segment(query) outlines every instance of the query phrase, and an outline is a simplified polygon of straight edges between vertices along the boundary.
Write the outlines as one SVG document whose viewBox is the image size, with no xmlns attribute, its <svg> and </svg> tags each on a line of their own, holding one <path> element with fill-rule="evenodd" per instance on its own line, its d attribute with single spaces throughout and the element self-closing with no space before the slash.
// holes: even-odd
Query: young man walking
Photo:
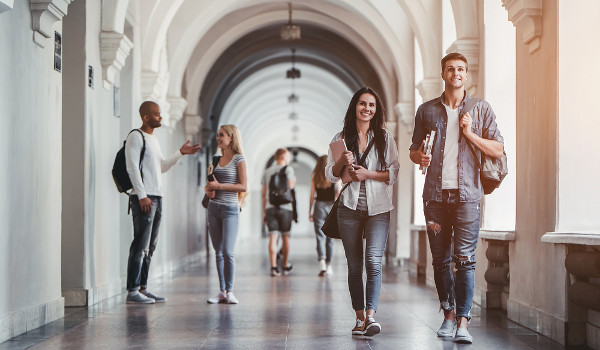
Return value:
<svg viewBox="0 0 600 350">
<path fill-rule="evenodd" d="M 277 263 L 278 234 L 281 233 L 282 239 L 282 263 L 283 273 L 291 272 L 292 266 L 288 261 L 290 248 L 290 235 L 291 225 L 293 218 L 293 198 L 291 194 L 285 193 L 280 197 L 289 198 L 273 203 L 274 197 L 271 192 L 284 192 L 285 184 L 279 184 L 279 186 L 272 181 L 273 177 L 284 172 L 287 183 L 287 188 L 289 192 L 293 189 L 296 182 L 294 171 L 292 167 L 288 166 L 290 162 L 290 153 L 286 148 L 282 148 L 275 151 L 274 158 L 276 163 L 266 170 L 262 179 L 262 192 L 263 222 L 268 225 L 269 235 L 269 254 L 271 266 L 271 276 L 280 276 L 281 272 Z M 284 187 L 278 189 L 272 188 L 274 185 L 278 187 Z"/>
<path fill-rule="evenodd" d="M 423 192 L 424 212 L 434 268 L 434 278 L 441 308 L 444 312 L 444 320 L 436 335 L 443 337 L 454 337 L 455 342 L 472 343 L 473 339 L 468 330 L 474 290 L 475 264 L 475 251 L 479 233 L 480 215 L 480 201 L 483 195 L 478 166 L 467 142 L 471 143 L 476 153 L 499 159 L 503 153 L 503 139 L 497 127 L 494 113 L 489 103 L 483 100 L 479 101 L 470 112 L 462 110 L 470 97 L 464 88 L 468 75 L 468 63 L 466 58 L 458 53 L 450 53 L 441 60 L 442 76 L 445 89 L 441 96 L 422 104 L 416 112 L 415 125 L 409 157 L 415 164 L 428 167 Z M 431 130 L 435 132 L 431 154 L 424 153 L 424 141 Z M 455 262 L 457 271 L 455 281 L 451 268 L 451 261 Z"/>
<path fill-rule="evenodd" d="M 134 238 L 130 247 L 127 271 L 127 286 L 128 294 L 125 303 L 132 303 L 151 304 L 157 302 L 165 302 L 167 298 L 156 296 L 147 290 L 148 273 L 153 253 L 156 248 L 162 209 L 162 187 L 161 174 L 169 170 L 184 155 L 194 154 L 200 149 L 200 145 L 190 145 L 188 141 L 174 154 L 166 158 L 163 157 L 157 138 L 153 134 L 154 129 L 160 127 L 162 118 L 160 107 L 155 102 L 147 101 L 141 104 L 139 111 L 142 120 L 141 133 L 136 131 L 130 133 L 127 138 L 125 147 L 127 171 L 133 186 L 128 200 L 132 211 L 134 231 Z M 145 143 L 145 150 L 140 163 L 141 152 Z"/>
</svg>

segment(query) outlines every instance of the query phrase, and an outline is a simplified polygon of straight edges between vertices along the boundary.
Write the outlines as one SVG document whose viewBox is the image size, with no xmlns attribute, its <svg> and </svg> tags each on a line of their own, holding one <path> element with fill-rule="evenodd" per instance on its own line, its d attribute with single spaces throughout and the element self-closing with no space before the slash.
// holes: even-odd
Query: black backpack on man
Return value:
<svg viewBox="0 0 600 350">
<path fill-rule="evenodd" d="M 287 166 L 284 166 L 278 171 L 271 175 L 268 187 L 269 191 L 269 202 L 273 205 L 277 207 L 284 204 L 292 203 L 293 198 L 286 173 Z"/>
<path fill-rule="evenodd" d="M 125 148 L 126 140 L 125 140 L 121 149 L 117 152 L 113 166 L 112 173 L 113 178 L 118 191 L 121 193 L 126 193 L 133 187 L 127 171 L 126 162 Z M 133 129 L 128 135 L 132 132 L 137 131 L 141 134 L 143 141 L 143 145 L 140 156 L 139 167 L 143 182 L 142 162 L 146 149 L 145 138 L 141 130 L 137 129 Z"/>
</svg>

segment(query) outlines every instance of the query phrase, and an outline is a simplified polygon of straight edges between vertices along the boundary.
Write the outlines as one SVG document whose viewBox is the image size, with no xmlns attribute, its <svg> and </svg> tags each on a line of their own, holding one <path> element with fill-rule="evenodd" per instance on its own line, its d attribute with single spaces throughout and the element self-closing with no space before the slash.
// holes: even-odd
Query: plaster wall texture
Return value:
<svg viewBox="0 0 600 350">
<path fill-rule="evenodd" d="M 484 58 L 481 62 L 479 76 L 483 81 L 478 84 L 479 96 L 483 96 L 491 105 L 497 117 L 496 121 L 504 139 L 504 146 L 508 160 L 509 174 L 504 180 L 500 188 L 496 189 L 493 194 L 485 196 L 484 214 L 482 228 L 487 230 L 514 231 L 515 225 L 516 205 L 515 201 L 516 181 L 516 99 L 515 87 L 516 81 L 516 61 L 510 57 L 515 57 L 515 28 L 508 20 L 507 12 L 500 2 L 487 2 L 483 1 L 483 17 L 485 22 L 484 43 Z"/>
<path fill-rule="evenodd" d="M 508 317 L 524 325 L 540 332 L 560 342 L 564 342 L 564 328 L 560 329 L 565 319 L 566 307 L 565 303 L 566 273 L 564 267 L 565 251 L 561 247 L 540 243 L 541 235 L 555 228 L 557 189 L 557 103 L 558 99 L 557 40 L 557 4 L 550 2 L 544 2 L 542 21 L 542 29 L 541 44 L 538 50 L 530 54 L 528 48 L 521 40 L 521 28 L 517 27 L 517 100 L 517 113 L 516 132 L 517 140 L 516 179 L 517 183 L 516 208 L 516 240 L 509 245 L 511 273 L 510 298 L 508 302 Z"/>
<path fill-rule="evenodd" d="M 7 49 L 0 50 L 0 102 L 2 106 L 2 127 L 0 131 L 0 162 L 5 165 L 0 175 L 0 190 L 2 194 L 0 201 L 0 282 L 0 341 L 35 327 L 36 322 L 27 318 L 26 313 L 35 314 L 38 321 L 62 317 L 64 311 L 58 307 L 47 312 L 52 317 L 39 317 L 38 311 L 46 305 L 57 305 L 62 303 L 60 266 L 61 198 L 61 133 L 62 81 L 61 74 L 54 70 L 54 50 L 53 39 L 49 39 L 45 48 L 41 48 L 32 41 L 31 19 L 28 2 L 17 1 L 11 10 L 0 13 L 0 43 Z M 54 28 L 58 33 L 63 30 L 58 22 Z"/>
<path fill-rule="evenodd" d="M 559 115 L 558 122 L 558 186 L 557 231 L 593 231 L 600 234 L 600 224 L 597 220 L 597 209 L 600 205 L 600 184 L 596 179 L 600 169 L 600 163 L 596 161 L 600 156 L 600 148 L 595 125 L 600 118 L 600 111 L 597 105 L 597 86 L 600 79 L 600 72 L 597 68 L 597 58 L 600 54 L 600 48 L 596 34 L 600 29 L 600 22 L 589 16 L 582 16 L 583 13 L 600 13 L 600 2 L 574 2 L 558 1 L 558 78 L 559 82 L 558 111 Z"/>
</svg>

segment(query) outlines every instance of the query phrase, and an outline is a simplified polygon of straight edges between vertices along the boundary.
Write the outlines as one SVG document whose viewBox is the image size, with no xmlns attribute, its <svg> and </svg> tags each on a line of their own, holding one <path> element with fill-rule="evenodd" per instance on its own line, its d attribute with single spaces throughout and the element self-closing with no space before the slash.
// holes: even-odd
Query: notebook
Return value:
<svg viewBox="0 0 600 350">
<path fill-rule="evenodd" d="M 336 161 L 340 158 L 343 153 L 347 151 L 347 150 L 344 139 L 340 139 L 330 144 L 330 148 L 332 152 L 335 161 Z M 341 178 L 343 183 L 345 184 L 352 181 L 352 180 L 348 172 L 349 167 L 347 166 L 343 168 L 342 173 L 340 177 Z"/>
</svg>

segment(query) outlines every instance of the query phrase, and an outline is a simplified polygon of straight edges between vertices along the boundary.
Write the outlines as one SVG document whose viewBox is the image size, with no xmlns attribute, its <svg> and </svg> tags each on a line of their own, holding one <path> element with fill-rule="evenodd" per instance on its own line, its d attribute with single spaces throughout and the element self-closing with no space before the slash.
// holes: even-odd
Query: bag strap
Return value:
<svg viewBox="0 0 600 350">
<path fill-rule="evenodd" d="M 467 113 L 471 114 L 472 111 L 474 107 L 481 99 L 473 97 L 469 98 L 465 103 L 465 105 L 461 111 L 461 115 L 458 119 Z M 479 158 L 476 153 L 471 142 L 466 137 L 465 140 L 477 164 L 478 168 L 482 167 L 481 166 L 481 163 Z M 459 141 L 460 143 L 460 138 L 462 138 L 463 134 L 461 129 Z"/>
<path fill-rule="evenodd" d="M 213 166 L 213 171 L 210 173 L 213 173 L 220 160 L 221 156 L 213 156 L 212 164 Z"/>
<path fill-rule="evenodd" d="M 143 146 L 140 155 L 139 166 L 140 172 L 142 179 L 142 183 L 143 181 L 143 168 L 142 161 L 145 154 L 146 147 L 145 138 L 142 131 L 139 129 L 132 129 L 128 135 L 135 131 L 138 131 L 142 137 L 143 142 Z"/>
<path fill-rule="evenodd" d="M 367 148 L 360 159 L 358 163 L 358 165 L 362 165 L 363 164 L 365 160 L 367 155 L 371 149 L 374 143 L 375 138 L 374 136 L 368 145 Z M 343 191 L 352 183 L 350 182 L 348 182 L 342 189 L 339 194 L 337 199 L 336 200 L 336 205 L 339 200 Z"/>
</svg>

